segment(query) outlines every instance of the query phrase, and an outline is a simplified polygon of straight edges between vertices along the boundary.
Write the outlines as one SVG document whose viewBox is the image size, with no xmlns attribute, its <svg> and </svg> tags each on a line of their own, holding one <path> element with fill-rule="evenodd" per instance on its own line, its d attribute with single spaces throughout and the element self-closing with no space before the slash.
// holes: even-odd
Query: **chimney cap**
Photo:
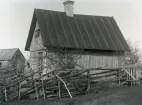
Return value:
<svg viewBox="0 0 142 105">
<path fill-rule="evenodd" d="M 69 4 L 74 4 L 74 1 L 70 0 L 67 0 L 63 3 L 64 5 Z"/>
</svg>

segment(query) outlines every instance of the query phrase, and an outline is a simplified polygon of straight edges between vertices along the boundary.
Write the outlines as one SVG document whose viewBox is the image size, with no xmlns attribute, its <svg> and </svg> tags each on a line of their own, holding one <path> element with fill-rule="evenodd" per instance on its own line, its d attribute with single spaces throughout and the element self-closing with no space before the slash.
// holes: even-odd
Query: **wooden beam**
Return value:
<svg viewBox="0 0 142 105">
<path fill-rule="evenodd" d="M 57 75 L 56 75 L 59 80 L 62 81 L 71 99 L 72 97 L 72 96 L 66 84 L 63 80 L 64 79 L 62 79 Z"/>
<path fill-rule="evenodd" d="M 90 90 L 91 86 L 90 85 L 90 71 L 87 72 L 88 83 L 87 90 L 86 94 L 88 94 Z"/>
<path fill-rule="evenodd" d="M 8 101 L 7 96 L 7 90 L 5 86 L 4 90 L 5 96 L 5 101 L 7 102 Z"/>
<path fill-rule="evenodd" d="M 38 91 L 36 82 L 36 80 L 34 84 L 35 84 L 36 96 L 38 100 L 39 98 Z"/>
<path fill-rule="evenodd" d="M 133 80 L 136 80 L 136 78 L 125 69 L 123 69 L 127 74 L 133 78 Z"/>
<path fill-rule="evenodd" d="M 46 98 L 45 92 L 44 83 L 42 79 L 42 87 L 44 99 Z"/>
<path fill-rule="evenodd" d="M 19 92 L 18 96 L 18 100 L 20 100 L 21 94 L 21 83 L 19 83 L 19 90 L 18 94 Z"/>
<path fill-rule="evenodd" d="M 61 96 L 61 90 L 60 81 L 58 79 L 58 93 L 59 99 Z"/>
</svg>

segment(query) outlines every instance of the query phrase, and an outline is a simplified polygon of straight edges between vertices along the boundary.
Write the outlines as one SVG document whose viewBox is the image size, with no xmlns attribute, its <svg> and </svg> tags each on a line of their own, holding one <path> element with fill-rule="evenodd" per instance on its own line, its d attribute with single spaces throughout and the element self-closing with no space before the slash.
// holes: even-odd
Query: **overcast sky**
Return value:
<svg viewBox="0 0 142 105">
<path fill-rule="evenodd" d="M 62 3 L 66 0 L 1 0 L 0 5 L 0 49 L 7 48 L 19 48 L 27 58 L 28 54 L 29 53 L 25 53 L 24 50 L 29 30 L 34 9 L 35 8 L 47 9 L 50 10 L 62 11 L 65 9 Z M 74 13 L 81 14 L 96 15 L 113 16 L 115 19 L 121 30 L 123 34 L 126 39 L 130 38 L 133 42 L 138 41 L 139 43 L 140 48 L 142 48 L 142 0 L 73 0 L 75 1 L 74 8 Z"/>
</svg>

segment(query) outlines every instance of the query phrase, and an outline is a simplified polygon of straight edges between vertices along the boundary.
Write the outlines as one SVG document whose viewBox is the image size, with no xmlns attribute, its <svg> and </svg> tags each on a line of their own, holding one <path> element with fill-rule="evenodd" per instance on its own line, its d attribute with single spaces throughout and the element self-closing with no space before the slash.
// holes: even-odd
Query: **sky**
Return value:
<svg viewBox="0 0 142 105">
<path fill-rule="evenodd" d="M 29 52 L 25 52 L 24 50 L 29 30 L 33 13 L 35 7 L 36 8 L 59 11 L 64 11 L 64 9 L 63 2 L 66 0 L 0 0 L 0 28 L 0 49 L 14 48 L 18 48 L 22 51 L 26 58 L 30 57 L 29 56 Z M 142 11 L 141 13 L 142 7 L 142 0 L 73 0 L 75 1 L 74 8 L 74 13 L 77 14 L 95 15 L 108 16 L 113 16 L 115 19 L 125 38 L 127 39 L 131 39 L 132 42 L 138 42 L 139 48 L 142 49 L 142 40 L 141 42 L 142 36 Z"/>
</svg>

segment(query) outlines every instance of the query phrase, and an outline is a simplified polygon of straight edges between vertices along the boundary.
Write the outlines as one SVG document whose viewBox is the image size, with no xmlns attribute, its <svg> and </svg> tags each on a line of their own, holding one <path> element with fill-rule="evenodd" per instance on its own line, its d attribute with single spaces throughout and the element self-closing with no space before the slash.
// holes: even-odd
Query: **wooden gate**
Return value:
<svg viewBox="0 0 142 105">
<path fill-rule="evenodd" d="M 130 67 L 125 67 L 127 68 L 123 69 L 127 75 L 127 83 L 132 85 L 136 84 L 140 84 L 140 78 L 142 77 L 141 72 L 141 67 L 135 66 L 128 66 Z"/>
</svg>

